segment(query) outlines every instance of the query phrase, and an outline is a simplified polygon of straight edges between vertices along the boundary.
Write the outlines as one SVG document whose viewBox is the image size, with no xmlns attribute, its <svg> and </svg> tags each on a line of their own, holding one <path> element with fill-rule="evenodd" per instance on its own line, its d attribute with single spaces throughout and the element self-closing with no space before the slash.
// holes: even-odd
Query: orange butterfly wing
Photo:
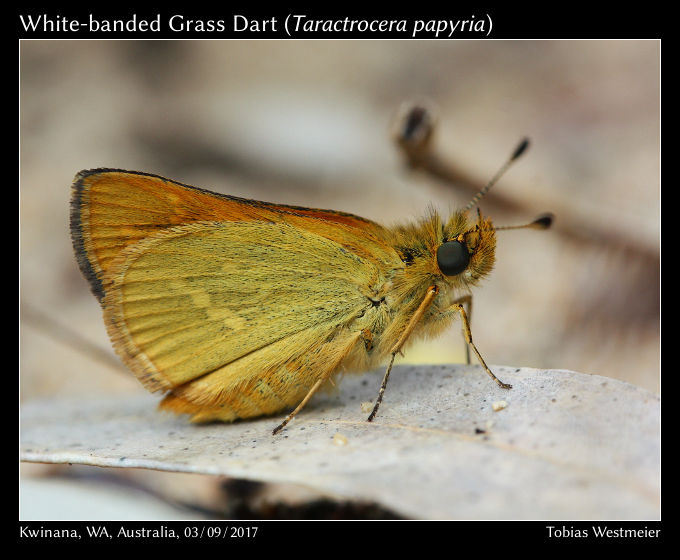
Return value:
<svg viewBox="0 0 680 560">
<path fill-rule="evenodd" d="M 117 255 L 127 247 L 165 228 L 202 221 L 236 222 L 243 221 L 262 221 L 275 222 L 283 219 L 297 226 L 347 245 L 349 249 L 363 256 L 369 256 L 368 252 L 353 240 L 358 230 L 382 244 L 389 234 L 386 229 L 374 222 L 349 213 L 268 203 L 221 194 L 176 182 L 153 174 L 113 169 L 93 169 L 79 172 L 73 182 L 70 218 L 72 240 L 79 265 L 95 296 L 101 301 L 104 295 L 102 278 Z M 345 235 L 349 227 L 353 235 Z M 329 229 L 329 223 L 338 226 Z"/>
<path fill-rule="evenodd" d="M 80 267 L 102 305 L 107 327 L 117 353 L 149 390 L 170 390 L 162 407 L 195 415 L 193 420 L 230 419 L 268 413 L 296 404 L 318 378 L 332 374 L 356 346 L 362 333 L 348 330 L 345 325 L 366 303 L 375 286 L 385 283 L 385 275 L 403 264 L 389 242 L 389 231 L 374 222 L 347 213 L 273 204 L 217 194 L 148 174 L 115 170 L 94 170 L 78 173 L 73 186 L 71 213 L 72 239 Z"/>
</svg>

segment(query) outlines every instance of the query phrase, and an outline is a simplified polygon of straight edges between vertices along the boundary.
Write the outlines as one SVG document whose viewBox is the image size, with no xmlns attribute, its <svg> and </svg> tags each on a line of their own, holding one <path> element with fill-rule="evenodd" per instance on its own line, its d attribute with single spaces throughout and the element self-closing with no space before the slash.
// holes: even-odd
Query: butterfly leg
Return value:
<svg viewBox="0 0 680 560">
<path fill-rule="evenodd" d="M 472 348 L 486 372 L 501 388 L 508 389 L 512 388 L 512 386 L 503 382 L 494 375 L 488 367 L 481 355 L 474 344 L 472 338 L 469 321 L 463 305 L 461 301 L 466 299 L 469 296 L 464 296 L 451 305 L 451 308 L 457 310 L 460 314 L 463 325 L 463 329 L 467 345 Z"/>
<path fill-rule="evenodd" d="M 275 435 L 287 425 L 307 403 L 323 383 L 326 379 L 326 377 L 318 379 L 301 402 L 284 420 L 281 424 L 280 424 L 273 430 L 272 434 Z"/>
<path fill-rule="evenodd" d="M 372 421 L 376 415 L 382 400 L 385 389 L 393 364 L 396 354 L 399 352 L 418 322 L 432 303 L 439 290 L 436 286 L 430 286 L 425 297 L 410 320 L 396 344 L 392 347 L 390 361 L 383 379 L 377 399 L 373 409 L 367 420 Z"/>
<path fill-rule="evenodd" d="M 316 364 L 313 369 L 318 376 L 316 381 L 309 390 L 303 399 L 293 411 L 285 418 L 283 422 L 274 429 L 272 433 L 274 435 L 281 431 L 304 407 L 323 384 L 327 381 L 333 384 L 332 375 L 337 372 L 343 361 L 360 340 L 364 339 L 367 334 L 363 332 L 347 332 L 328 346 L 331 350 L 330 355 L 328 352 L 318 354 Z M 341 351 L 337 351 L 339 347 Z"/>
<path fill-rule="evenodd" d="M 457 299 L 454 303 L 458 303 L 462 304 L 467 305 L 467 310 L 468 326 L 471 321 L 472 311 L 472 294 L 467 294 Z M 471 362 L 470 357 L 470 345 L 466 343 L 465 349 L 466 351 L 466 364 L 469 366 Z M 462 331 L 467 343 L 467 338 L 465 332 L 465 328 L 463 325 Z"/>
</svg>

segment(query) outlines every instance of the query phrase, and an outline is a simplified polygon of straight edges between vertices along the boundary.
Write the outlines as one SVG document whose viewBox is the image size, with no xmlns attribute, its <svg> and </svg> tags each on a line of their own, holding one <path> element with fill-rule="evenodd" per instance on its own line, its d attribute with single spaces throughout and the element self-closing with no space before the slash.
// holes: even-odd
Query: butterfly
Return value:
<svg viewBox="0 0 680 560">
<path fill-rule="evenodd" d="M 72 186 L 70 221 L 72 242 L 79 267 L 101 305 L 105 324 L 115 351 L 148 391 L 166 393 L 159 408 L 190 416 L 193 422 L 230 421 L 294 410 L 273 430 L 277 434 L 305 405 L 318 390 L 341 372 L 363 372 L 388 364 L 369 422 L 375 418 L 396 356 L 412 340 L 439 334 L 460 317 L 466 341 L 488 374 L 500 387 L 510 388 L 491 372 L 473 342 L 468 319 L 473 287 L 494 268 L 496 230 L 489 218 L 469 212 L 500 175 L 482 189 L 465 208 L 444 218 L 432 209 L 421 220 L 389 228 L 350 213 L 269 203 L 219 194 L 147 173 L 114 169 L 95 169 L 78 172 Z M 547 214 L 521 227 L 548 228 L 553 216 Z M 506 166 L 527 148 L 526 140 L 515 151 Z"/>
</svg>

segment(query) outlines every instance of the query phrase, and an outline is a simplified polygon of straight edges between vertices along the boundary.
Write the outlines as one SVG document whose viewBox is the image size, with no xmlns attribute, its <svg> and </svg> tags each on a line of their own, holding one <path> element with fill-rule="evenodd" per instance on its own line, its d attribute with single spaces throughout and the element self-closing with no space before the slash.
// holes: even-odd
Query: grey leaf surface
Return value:
<svg viewBox="0 0 680 560">
<path fill-rule="evenodd" d="M 419 519 L 660 519 L 660 397 L 643 389 L 609 378 L 566 371 L 491 366 L 501 379 L 514 385 L 512 390 L 499 389 L 477 366 L 427 366 L 395 366 L 378 417 L 369 424 L 367 402 L 375 398 L 383 372 L 346 377 L 337 392 L 319 395 L 276 437 L 270 433 L 285 415 L 227 424 L 192 425 L 185 419 L 156 411 L 157 396 L 142 393 L 129 397 L 32 401 L 22 405 L 20 459 L 29 462 L 70 463 L 122 468 L 129 467 L 219 475 L 265 482 L 299 484 L 334 499 L 374 502 L 405 517 Z"/>
</svg>

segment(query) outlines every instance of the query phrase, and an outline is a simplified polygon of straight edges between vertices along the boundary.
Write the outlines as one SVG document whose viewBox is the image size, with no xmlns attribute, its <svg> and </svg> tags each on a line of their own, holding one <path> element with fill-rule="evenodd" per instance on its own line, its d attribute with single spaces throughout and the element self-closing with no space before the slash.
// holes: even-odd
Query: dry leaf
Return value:
<svg viewBox="0 0 680 560">
<path fill-rule="evenodd" d="M 25 461 L 84 464 L 113 467 L 138 467 L 168 471 L 212 474 L 268 482 L 296 483 L 332 498 L 374 502 L 405 517 L 424 519 L 659 519 L 660 513 L 660 397 L 643 389 L 612 379 L 566 371 L 491 366 L 501 379 L 514 385 L 508 392 L 497 387 L 478 366 L 403 366 L 394 368 L 378 417 L 369 424 L 360 404 L 376 397 L 382 371 L 361 377 L 347 376 L 336 393 L 317 396 L 281 434 L 272 437 L 271 431 L 285 415 L 229 424 L 193 425 L 183 418 L 156 411 L 158 397 L 141 393 L 132 397 L 33 401 L 21 407 L 21 459 Z M 491 404 L 502 399 L 510 405 L 500 415 L 494 412 Z M 337 445 L 339 433 L 352 445 Z"/>
</svg>

